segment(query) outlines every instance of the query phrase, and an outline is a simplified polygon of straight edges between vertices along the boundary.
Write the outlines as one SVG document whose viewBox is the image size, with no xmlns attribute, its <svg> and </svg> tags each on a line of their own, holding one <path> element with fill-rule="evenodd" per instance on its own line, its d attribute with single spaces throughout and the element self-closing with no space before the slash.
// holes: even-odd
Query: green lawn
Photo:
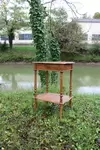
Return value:
<svg viewBox="0 0 100 150">
<path fill-rule="evenodd" d="M 21 91 L 19 92 L 6 92 L 0 93 L 0 148 L 4 150 L 60 150 L 98 150 L 100 145 L 99 146 L 98 140 L 100 137 L 100 101 L 100 95 L 74 95 L 73 102 L 73 107 L 74 108 L 70 109 L 67 104 L 64 106 L 63 117 L 63 118 L 60 122 L 59 117 L 59 108 L 57 105 L 53 105 L 50 103 L 41 103 L 39 102 L 37 111 L 34 111 L 34 110 L 32 106 L 32 101 L 33 93 L 30 91 Z"/>
<path fill-rule="evenodd" d="M 30 62 L 34 61 L 35 49 L 36 48 L 32 45 L 14 45 L 13 49 L 11 51 L 10 49 L 4 52 L 2 50 L 0 53 L 0 63 L 7 62 Z"/>
<path fill-rule="evenodd" d="M 9 50 L 0 51 L 0 63 L 9 62 L 30 62 L 34 61 L 36 50 L 35 46 L 33 45 L 14 45 L 12 50 L 8 49 Z M 83 63 L 86 62 L 100 62 L 100 55 L 98 54 L 99 55 L 93 54 L 76 54 L 72 53 L 74 54 L 66 53 L 61 53 L 61 60 L 64 61 L 68 61 L 83 62 Z"/>
<path fill-rule="evenodd" d="M 35 49 L 34 45 L 15 45 L 14 44 L 13 49 L 21 51 L 21 50 L 25 50 L 23 51 L 27 50 L 32 51 L 30 50 L 35 51 Z"/>
</svg>

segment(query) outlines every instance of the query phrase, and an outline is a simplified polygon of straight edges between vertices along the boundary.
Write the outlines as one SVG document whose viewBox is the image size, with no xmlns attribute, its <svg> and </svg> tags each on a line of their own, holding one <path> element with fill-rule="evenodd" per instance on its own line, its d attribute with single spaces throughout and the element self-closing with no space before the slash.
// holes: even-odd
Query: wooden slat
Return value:
<svg viewBox="0 0 100 150">
<path fill-rule="evenodd" d="M 46 64 L 44 65 L 48 64 L 51 65 L 49 64 L 54 64 L 58 65 L 63 64 L 61 65 L 74 64 L 74 62 L 67 62 L 61 61 L 57 61 L 55 62 L 33 62 L 33 64 Z"/>
<path fill-rule="evenodd" d="M 71 70 L 72 68 L 72 64 L 66 64 L 68 65 L 62 64 L 57 65 L 59 64 L 35 64 L 34 67 L 34 69 L 39 70 L 49 70 L 60 71 L 64 70 L 62 71 L 67 70 Z"/>
<path fill-rule="evenodd" d="M 37 99 L 40 100 L 54 103 L 59 104 L 60 104 L 60 94 L 54 93 L 45 93 L 37 95 Z M 72 97 L 66 96 L 68 95 L 63 95 L 62 100 L 62 104 L 64 104 L 64 103 L 69 101 Z"/>
</svg>

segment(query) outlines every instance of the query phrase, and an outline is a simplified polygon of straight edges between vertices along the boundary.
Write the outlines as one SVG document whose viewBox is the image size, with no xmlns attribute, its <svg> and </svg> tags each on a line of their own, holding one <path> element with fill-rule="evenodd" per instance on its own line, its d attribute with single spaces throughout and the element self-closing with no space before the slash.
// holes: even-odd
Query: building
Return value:
<svg viewBox="0 0 100 150">
<path fill-rule="evenodd" d="M 30 30 L 26 30 L 22 29 L 20 30 L 15 32 L 15 36 L 13 42 L 15 44 L 32 44 L 33 40 L 32 35 L 32 31 Z M 0 38 L 0 43 L 3 43 L 5 40 L 7 44 L 8 42 L 8 36 L 6 35 L 2 35 L 1 33 Z"/>
<path fill-rule="evenodd" d="M 100 42 L 100 19 L 75 19 L 75 20 L 82 28 L 82 30 L 84 34 L 84 41 L 86 41 L 86 42 L 91 44 L 95 42 Z"/>
<path fill-rule="evenodd" d="M 74 19 L 74 21 L 76 21 L 81 27 L 84 34 L 84 36 L 83 41 L 91 44 L 96 42 L 100 42 L 100 19 L 90 19 L 86 18 L 88 19 Z M 22 29 L 20 30 L 15 33 L 15 37 L 13 43 L 16 44 L 32 44 L 33 40 L 32 37 L 32 33 L 31 29 Z M 5 40 L 8 44 L 8 37 L 4 35 L 0 35 L 0 43 L 4 42 Z"/>
</svg>

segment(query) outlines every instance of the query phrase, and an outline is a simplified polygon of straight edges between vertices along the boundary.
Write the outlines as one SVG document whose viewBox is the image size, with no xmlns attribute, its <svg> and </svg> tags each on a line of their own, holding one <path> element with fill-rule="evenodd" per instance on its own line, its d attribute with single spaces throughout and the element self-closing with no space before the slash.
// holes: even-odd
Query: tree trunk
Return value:
<svg viewBox="0 0 100 150">
<path fill-rule="evenodd" d="M 13 46 L 14 34 L 14 28 L 10 28 L 12 29 L 9 29 L 8 33 L 9 43 L 10 48 L 11 50 Z"/>
<path fill-rule="evenodd" d="M 9 44 L 11 50 L 13 46 L 13 38 L 10 36 L 12 35 L 8 35 L 9 39 Z"/>
</svg>

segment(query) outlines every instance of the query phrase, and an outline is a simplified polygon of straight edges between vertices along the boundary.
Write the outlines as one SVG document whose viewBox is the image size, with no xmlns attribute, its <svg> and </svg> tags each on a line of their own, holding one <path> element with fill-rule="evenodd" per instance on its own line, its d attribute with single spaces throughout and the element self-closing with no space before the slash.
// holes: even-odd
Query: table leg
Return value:
<svg viewBox="0 0 100 150">
<path fill-rule="evenodd" d="M 37 97 L 36 99 L 37 93 L 37 70 L 34 70 L 34 108 L 36 111 L 37 105 Z"/>
<path fill-rule="evenodd" d="M 48 93 L 48 71 L 46 71 L 46 93 Z"/>
<path fill-rule="evenodd" d="M 69 96 L 72 97 L 72 75 L 72 70 L 70 70 L 70 81 L 69 85 L 70 83 L 69 88 Z M 71 99 L 69 102 L 69 106 L 72 107 L 72 98 Z"/>
<path fill-rule="evenodd" d="M 60 120 L 62 118 L 62 114 L 63 106 L 63 72 L 60 72 Z"/>
</svg>

